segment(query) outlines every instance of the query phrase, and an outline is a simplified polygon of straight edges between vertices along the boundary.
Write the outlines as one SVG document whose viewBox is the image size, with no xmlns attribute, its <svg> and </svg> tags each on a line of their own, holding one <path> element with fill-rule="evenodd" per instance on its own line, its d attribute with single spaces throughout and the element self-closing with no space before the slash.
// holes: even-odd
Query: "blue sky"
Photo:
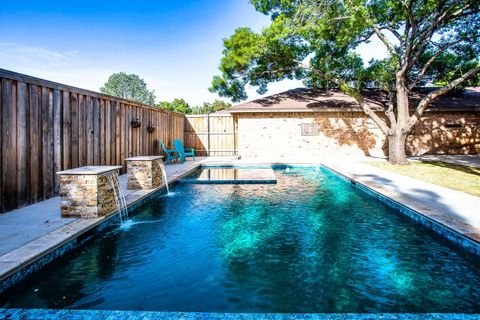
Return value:
<svg viewBox="0 0 480 320">
<path fill-rule="evenodd" d="M 111 73 L 122 71 L 140 75 L 155 92 L 158 101 L 182 97 L 194 106 L 206 101 L 212 101 L 218 97 L 207 90 L 213 75 L 217 73 L 217 69 L 222 50 L 222 39 L 231 35 L 237 27 L 247 26 L 257 31 L 269 24 L 269 17 L 255 11 L 247 0 L 189 0 L 131 1 L 46 1 L 2 1 L 0 17 L 0 68 L 6 69 L 92 90 L 98 91 Z M 385 53 L 375 40 L 372 45 L 362 47 L 358 50 L 366 60 Z M 285 81 L 268 86 L 270 94 L 301 86 L 299 81 Z M 259 97 L 253 90 L 249 90 L 249 98 Z"/>
</svg>

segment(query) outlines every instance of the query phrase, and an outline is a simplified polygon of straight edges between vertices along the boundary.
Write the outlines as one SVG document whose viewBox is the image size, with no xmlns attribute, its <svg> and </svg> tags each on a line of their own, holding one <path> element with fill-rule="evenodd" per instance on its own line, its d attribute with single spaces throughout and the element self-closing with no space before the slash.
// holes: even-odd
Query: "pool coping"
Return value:
<svg viewBox="0 0 480 320">
<path fill-rule="evenodd" d="M 195 163 L 183 172 L 169 176 L 169 184 L 177 183 L 181 179 L 189 175 L 201 167 L 229 166 L 234 167 L 257 167 L 268 166 L 307 167 L 318 166 L 326 168 L 329 172 L 346 181 L 359 190 L 367 193 L 384 203 L 469 251 L 480 257 L 480 241 L 470 236 L 473 234 L 480 239 L 480 230 L 469 225 L 452 223 L 453 219 L 445 219 L 439 211 L 424 204 L 406 197 L 397 192 L 393 192 L 368 181 L 364 181 L 359 177 L 336 165 L 323 162 L 248 162 L 225 160 L 208 161 L 202 160 Z M 115 211 L 107 216 L 100 218 L 74 221 L 24 245 L 1 257 L 0 262 L 7 262 L 7 270 L 0 268 L 0 294 L 15 284 L 67 252 L 72 250 L 94 236 L 97 232 L 110 225 L 119 212 Z M 134 210 L 159 193 L 165 188 L 165 183 L 153 190 L 140 190 L 129 195 L 127 200 L 128 210 Z M 9 263 L 1 258 L 13 253 L 13 257 L 24 258 Z M 43 240 L 43 245 L 39 247 L 38 242 L 39 238 Z M 189 313 L 175 313 L 178 314 L 191 314 Z M 0 308 L 0 316 L 3 309 Z"/>
<path fill-rule="evenodd" d="M 44 309 L 10 309 L 0 308 L 0 317 L 11 320 L 30 319 L 71 319 L 94 320 L 128 319 L 131 320 L 168 320 L 172 319 L 197 320 L 218 320 L 222 319 L 233 320 L 281 320 L 285 319 L 310 320 L 374 320 L 378 319 L 385 320 L 443 320 L 478 319 L 479 314 L 445 313 L 375 313 L 371 314 L 365 313 L 228 313 L 206 312 L 173 312 L 151 311 L 130 311 L 106 310 Z"/>
</svg>

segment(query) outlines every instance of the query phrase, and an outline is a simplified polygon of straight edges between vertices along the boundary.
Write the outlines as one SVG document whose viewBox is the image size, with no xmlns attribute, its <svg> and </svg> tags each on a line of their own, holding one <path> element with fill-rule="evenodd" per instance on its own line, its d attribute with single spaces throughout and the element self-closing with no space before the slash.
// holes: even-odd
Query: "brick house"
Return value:
<svg viewBox="0 0 480 320">
<path fill-rule="evenodd" d="M 342 155 L 353 156 L 385 156 L 388 148 L 385 136 L 370 118 L 366 116 L 353 98 L 338 91 L 323 91 L 311 89 L 299 88 L 233 106 L 228 110 L 234 118 L 236 126 L 236 147 L 240 156 L 244 158 L 270 157 Z M 464 91 L 450 94 L 436 99 L 410 133 L 407 142 L 407 154 L 413 155 L 432 154 L 478 154 L 480 150 L 480 88 L 470 88 Z M 380 92 L 372 90 L 366 93 L 366 98 L 372 109 L 381 112 L 385 109 L 386 102 Z M 429 88 L 424 88 L 412 94 L 410 106 L 415 106 Z"/>
</svg>

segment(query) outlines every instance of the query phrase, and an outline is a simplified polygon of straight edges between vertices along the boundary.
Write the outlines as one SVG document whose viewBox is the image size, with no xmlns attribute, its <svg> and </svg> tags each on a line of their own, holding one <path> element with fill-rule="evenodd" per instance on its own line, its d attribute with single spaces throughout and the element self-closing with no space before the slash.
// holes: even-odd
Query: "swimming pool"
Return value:
<svg viewBox="0 0 480 320">
<path fill-rule="evenodd" d="M 282 168 L 275 169 L 277 184 L 177 184 L 172 189 L 174 195 L 158 197 L 130 214 L 131 220 L 126 225 L 110 227 L 85 245 L 66 255 L 5 293 L 0 299 L 1 307 L 189 311 L 233 312 L 480 312 L 480 263 L 478 258 L 462 250 L 443 238 L 346 183 L 323 168 Z"/>
</svg>

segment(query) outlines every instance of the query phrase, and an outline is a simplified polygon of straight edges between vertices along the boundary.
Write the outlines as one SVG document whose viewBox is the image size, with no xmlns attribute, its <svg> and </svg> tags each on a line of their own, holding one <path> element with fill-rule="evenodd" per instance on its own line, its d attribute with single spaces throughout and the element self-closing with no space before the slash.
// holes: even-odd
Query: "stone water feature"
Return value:
<svg viewBox="0 0 480 320">
<path fill-rule="evenodd" d="M 127 162 L 127 189 L 132 190 L 153 189 L 160 187 L 163 181 L 166 185 L 168 190 L 168 185 L 166 178 L 165 168 L 163 164 L 162 156 L 138 156 L 125 159 Z"/>
<path fill-rule="evenodd" d="M 118 192 L 112 184 L 112 179 L 118 181 L 120 166 L 85 166 L 77 168 L 58 172 L 60 185 L 61 207 L 61 215 L 64 217 L 87 218 L 95 218 L 104 216 L 117 210 Z"/>
</svg>

